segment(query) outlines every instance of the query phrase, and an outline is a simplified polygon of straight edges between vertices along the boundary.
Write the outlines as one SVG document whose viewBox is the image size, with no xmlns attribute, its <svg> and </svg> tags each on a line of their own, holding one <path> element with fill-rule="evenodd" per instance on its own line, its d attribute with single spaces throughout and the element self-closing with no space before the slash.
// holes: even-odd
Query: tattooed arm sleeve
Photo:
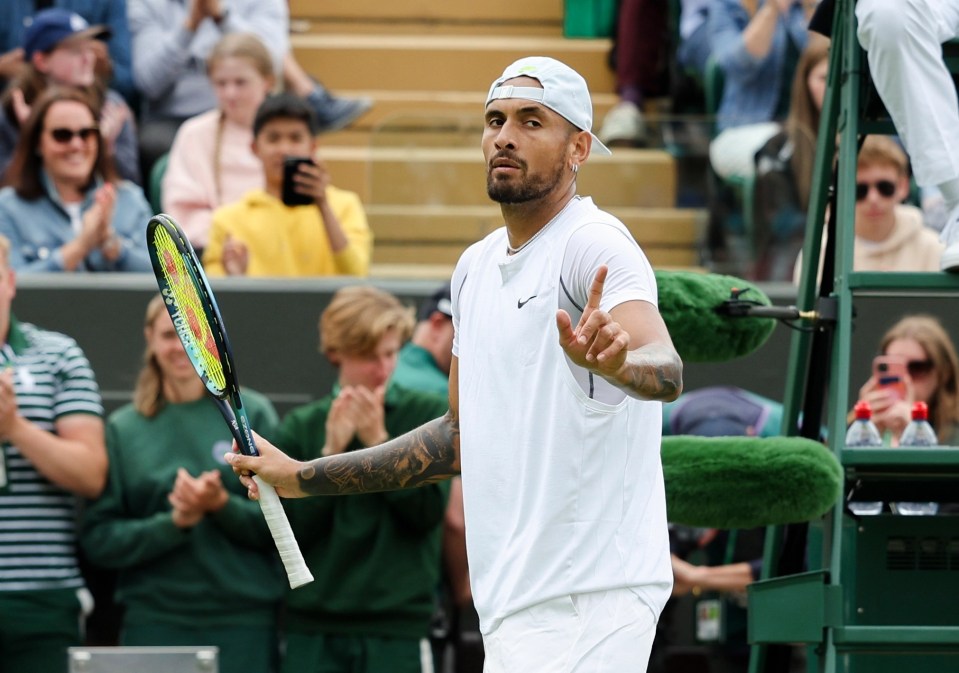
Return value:
<svg viewBox="0 0 959 673">
<path fill-rule="evenodd" d="M 414 487 L 447 479 L 459 473 L 459 435 L 457 414 L 451 409 L 446 415 L 381 445 L 362 450 L 317 459 L 308 463 L 300 469 L 298 476 L 300 488 L 309 495 L 329 495 L 383 491 Z"/>
</svg>

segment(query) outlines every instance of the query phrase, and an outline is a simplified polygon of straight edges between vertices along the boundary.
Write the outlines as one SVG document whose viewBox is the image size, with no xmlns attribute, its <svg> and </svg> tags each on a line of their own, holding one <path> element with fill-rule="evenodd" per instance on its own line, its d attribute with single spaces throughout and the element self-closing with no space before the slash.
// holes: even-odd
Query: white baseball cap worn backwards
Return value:
<svg viewBox="0 0 959 673">
<path fill-rule="evenodd" d="M 507 67 L 499 78 L 492 83 L 485 105 L 496 99 L 519 98 L 536 102 L 560 115 L 576 127 L 589 132 L 592 137 L 592 152 L 603 155 L 611 155 L 610 151 L 592 132 L 592 104 L 586 81 L 574 70 L 560 61 L 547 57 L 528 57 L 517 60 Z M 502 85 L 508 80 L 524 76 L 532 78 L 540 82 L 543 88 Z"/>
</svg>

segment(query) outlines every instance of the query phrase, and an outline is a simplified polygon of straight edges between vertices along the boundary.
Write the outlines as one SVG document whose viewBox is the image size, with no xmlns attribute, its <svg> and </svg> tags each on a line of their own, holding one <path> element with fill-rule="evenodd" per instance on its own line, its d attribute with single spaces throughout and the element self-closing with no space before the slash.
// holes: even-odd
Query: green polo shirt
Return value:
<svg viewBox="0 0 959 673">
<path fill-rule="evenodd" d="M 399 354 L 396 368 L 390 380 L 394 384 L 406 389 L 426 392 L 448 397 L 448 376 L 440 370 L 433 356 L 426 350 L 421 347 L 409 342 L 404 345 Z"/>
</svg>

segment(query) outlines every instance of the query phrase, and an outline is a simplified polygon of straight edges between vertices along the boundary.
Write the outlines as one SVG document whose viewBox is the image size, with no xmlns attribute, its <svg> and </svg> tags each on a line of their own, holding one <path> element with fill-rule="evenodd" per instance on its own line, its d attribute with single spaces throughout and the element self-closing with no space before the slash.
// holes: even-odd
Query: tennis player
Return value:
<svg viewBox="0 0 959 673">
<path fill-rule="evenodd" d="M 458 262 L 451 285 L 455 335 L 448 415 L 371 449 L 300 463 L 260 441 L 261 457 L 228 456 L 253 498 L 258 496 L 249 472 L 256 472 L 286 497 L 365 492 L 418 486 L 462 472 L 470 574 L 486 652 L 485 673 L 528 672 L 645 671 L 656 622 L 672 586 L 660 457 L 661 401 L 675 399 L 681 391 L 682 364 L 659 313 L 655 280 L 648 260 L 622 223 L 576 192 L 577 173 L 592 153 L 610 153 L 592 134 L 592 104 L 584 78 L 561 62 L 534 56 L 512 63 L 492 84 L 487 98 L 483 142 L 489 197 L 501 205 L 505 226 L 469 248 Z"/>
</svg>

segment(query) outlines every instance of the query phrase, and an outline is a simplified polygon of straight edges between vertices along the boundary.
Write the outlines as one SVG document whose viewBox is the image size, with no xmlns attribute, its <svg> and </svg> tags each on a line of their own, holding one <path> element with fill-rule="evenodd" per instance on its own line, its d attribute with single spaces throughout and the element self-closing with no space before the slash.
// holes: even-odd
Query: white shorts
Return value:
<svg viewBox="0 0 959 673">
<path fill-rule="evenodd" d="M 631 589 L 625 588 L 562 597 L 541 603 L 506 617 L 489 633 L 484 636 L 485 661 L 484 673 L 623 673 L 645 673 L 656 629 L 657 618 L 653 610 Z"/>
</svg>

